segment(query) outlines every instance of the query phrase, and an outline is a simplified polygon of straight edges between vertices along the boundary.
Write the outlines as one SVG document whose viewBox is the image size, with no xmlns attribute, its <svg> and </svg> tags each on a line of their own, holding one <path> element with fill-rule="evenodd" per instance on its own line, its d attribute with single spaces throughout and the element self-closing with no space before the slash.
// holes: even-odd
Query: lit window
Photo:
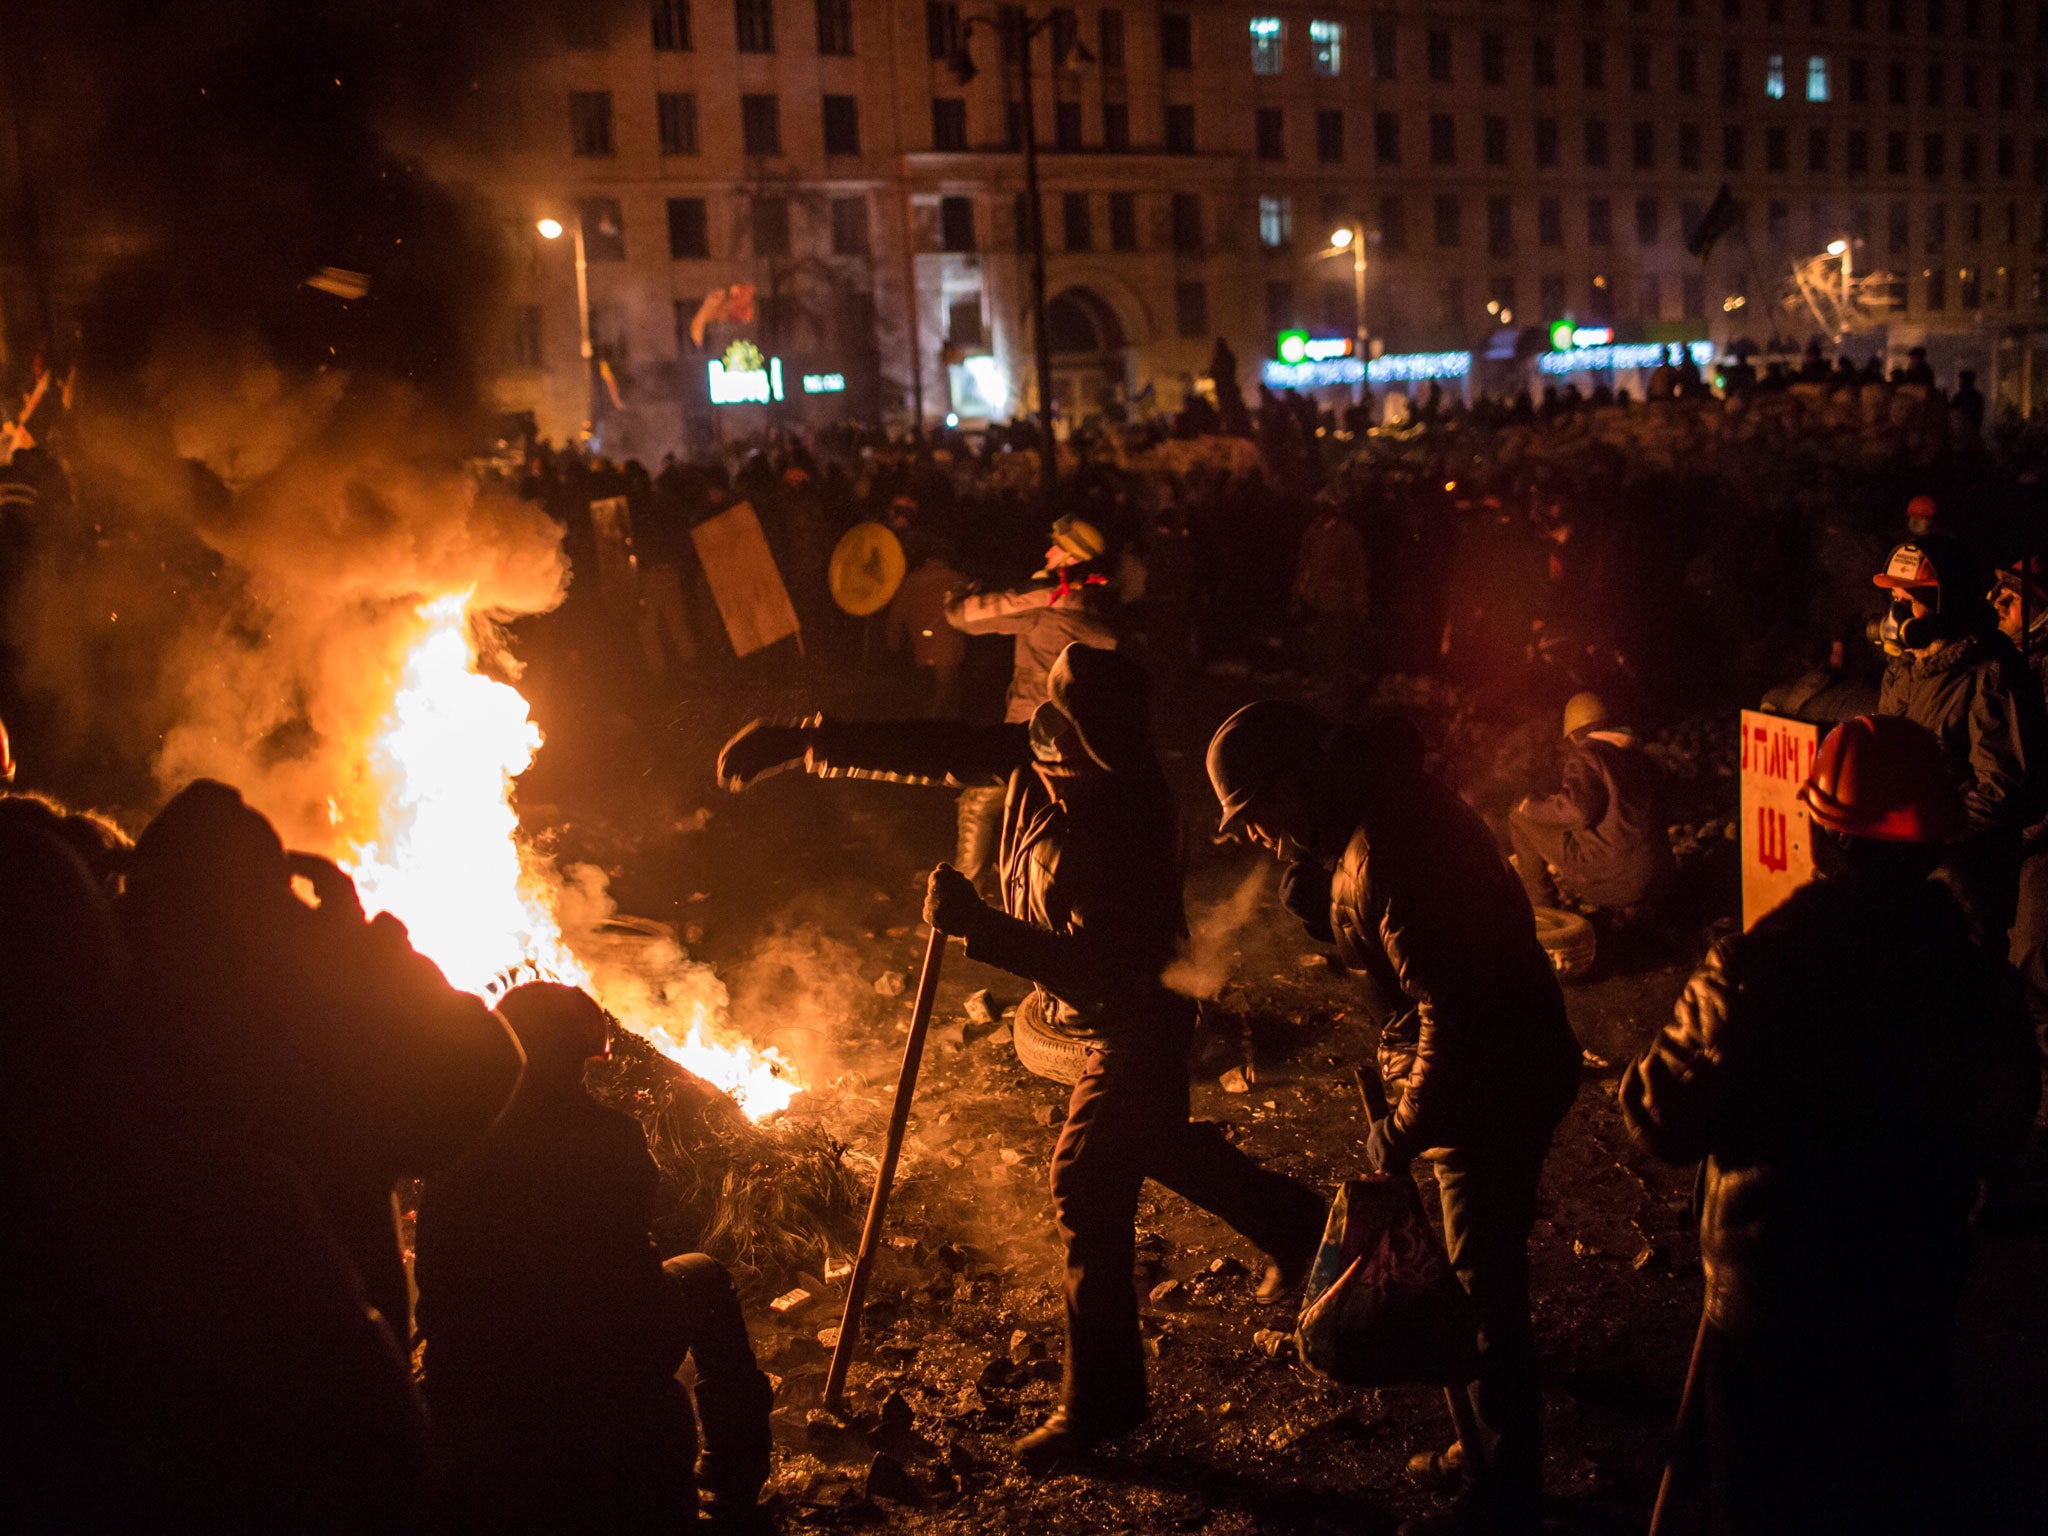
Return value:
<svg viewBox="0 0 2048 1536">
<path fill-rule="evenodd" d="M 1249 20 L 1253 72 L 1258 75 L 1279 75 L 1282 68 L 1283 21 L 1277 17 L 1254 17 Z"/>
<path fill-rule="evenodd" d="M 1825 102 L 1830 99 L 1828 65 L 1825 56 L 1810 56 L 1807 62 L 1806 99 L 1810 102 Z"/>
<path fill-rule="evenodd" d="M 1766 84 L 1766 95 L 1773 100 L 1783 100 L 1786 94 L 1786 82 L 1785 59 L 1783 55 L 1774 54 L 1769 56 L 1767 63 Z"/>
<path fill-rule="evenodd" d="M 1344 29 L 1342 22 L 1323 20 L 1312 20 L 1310 26 L 1312 72 L 1317 76 L 1335 77 L 1341 74 L 1343 33 Z"/>
<path fill-rule="evenodd" d="M 1259 200 L 1259 221 L 1261 244 L 1269 249 L 1280 249 L 1290 245 L 1292 236 L 1291 201 L 1287 196 L 1262 195 Z"/>
</svg>

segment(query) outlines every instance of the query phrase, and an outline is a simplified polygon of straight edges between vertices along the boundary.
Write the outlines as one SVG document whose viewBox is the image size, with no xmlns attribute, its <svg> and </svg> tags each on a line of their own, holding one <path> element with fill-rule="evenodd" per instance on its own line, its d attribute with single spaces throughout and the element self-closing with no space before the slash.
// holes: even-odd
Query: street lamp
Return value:
<svg viewBox="0 0 2048 1536">
<path fill-rule="evenodd" d="M 1056 17 L 1072 18 L 1072 11 L 1032 16 L 1017 8 L 998 16 L 978 15 L 964 19 L 947 65 L 963 87 L 979 74 L 968 47 L 974 28 L 981 26 L 1016 37 L 1021 79 L 1024 160 L 1031 257 L 1031 296 L 1040 427 L 1043 444 L 1042 482 L 1049 499 L 1056 485 L 1057 465 L 1053 414 L 1050 341 L 1046 323 L 1046 248 L 1037 154 L 1031 45 L 1040 33 L 1053 27 Z M 1095 61 L 1092 53 L 1076 37 L 1053 65 L 1074 72 Z"/>
<path fill-rule="evenodd" d="M 594 353 L 591 333 L 586 246 L 580 218 L 569 227 L 572 232 L 577 293 L 580 352 L 586 389 L 587 422 L 594 427 L 597 413 L 597 385 L 592 364 Z M 564 223 L 551 216 L 544 216 L 536 222 L 536 231 L 542 238 L 551 242 L 560 238 L 564 232 Z"/>
<path fill-rule="evenodd" d="M 1326 257 L 1340 257 L 1348 254 L 1352 260 L 1354 296 L 1354 324 L 1356 353 L 1363 363 L 1367 357 L 1366 285 L 1367 261 L 1365 232 L 1360 222 L 1339 227 L 1330 234 L 1328 248 L 1319 255 Z"/>
</svg>

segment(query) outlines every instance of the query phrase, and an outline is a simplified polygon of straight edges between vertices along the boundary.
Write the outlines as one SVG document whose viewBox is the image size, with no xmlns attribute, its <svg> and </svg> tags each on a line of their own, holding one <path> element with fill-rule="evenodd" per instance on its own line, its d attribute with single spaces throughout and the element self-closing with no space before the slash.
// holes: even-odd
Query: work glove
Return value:
<svg viewBox="0 0 2048 1536">
<path fill-rule="evenodd" d="M 1395 1132 L 1393 1117 L 1389 1115 L 1376 1120 L 1370 1128 L 1365 1145 L 1365 1159 L 1371 1171 L 1398 1174 L 1406 1171 L 1407 1166 L 1413 1159 L 1413 1152 Z"/>
<path fill-rule="evenodd" d="M 1302 921 L 1310 936 L 1323 943 L 1333 942 L 1330 914 L 1332 875 L 1318 862 L 1303 860 L 1288 864 L 1282 872 L 1279 884 L 1279 899 L 1282 906 Z"/>
<path fill-rule="evenodd" d="M 305 880 L 312 891 L 315 906 L 323 916 L 360 924 L 368 921 L 354 881 L 332 861 L 324 857 L 302 852 L 288 852 L 287 865 L 291 877 Z"/>
<path fill-rule="evenodd" d="M 969 879 L 950 864 L 941 863 L 931 872 L 923 914 L 926 924 L 944 935 L 969 936 L 989 910 Z"/>
<path fill-rule="evenodd" d="M 756 719 L 743 728 L 725 744 L 719 755 L 716 770 L 717 780 L 723 788 L 733 792 L 741 791 L 757 780 L 800 761 L 809 750 L 813 734 L 808 727 L 779 725 Z"/>
</svg>

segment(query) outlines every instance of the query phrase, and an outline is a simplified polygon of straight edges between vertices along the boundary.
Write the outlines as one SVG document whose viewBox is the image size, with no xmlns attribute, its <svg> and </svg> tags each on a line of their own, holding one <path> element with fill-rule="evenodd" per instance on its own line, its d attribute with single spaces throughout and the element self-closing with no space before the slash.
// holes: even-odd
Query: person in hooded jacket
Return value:
<svg viewBox="0 0 2048 1536">
<path fill-rule="evenodd" d="M 1107 546 L 1100 529 L 1080 518 L 1067 514 L 1053 524 L 1042 567 L 1027 586 L 1000 592 L 976 593 L 948 599 L 943 612 L 949 626 L 968 635 L 1007 634 L 1013 637 L 1012 665 L 1003 718 L 1006 724 L 1027 724 L 1044 701 L 1050 667 L 1068 644 L 1114 649 L 1120 640 L 1111 616 L 1114 599 L 1107 574 L 1100 568 Z M 994 785 L 974 785 L 962 791 L 958 804 L 955 866 L 984 892 L 992 890 L 1003 801 Z"/>
<path fill-rule="evenodd" d="M 1698 1217 L 1707 1295 L 1697 1357 L 1711 1529 L 1732 1536 L 1895 1536 L 1946 1530 L 1942 1482 L 1954 1459 L 1949 1441 L 1953 1325 L 1980 1174 L 2012 1153 L 2031 1120 L 2040 1077 L 2002 945 L 1986 944 L 1945 884 L 1929 877 L 1966 814 L 1947 753 L 1929 733 L 1902 718 L 1859 716 L 1829 734 L 1802 789 L 1819 874 L 1743 934 L 1720 943 L 1691 979 L 1664 1031 L 1622 1077 L 1619 1104 L 1632 1137 L 1652 1154 L 1678 1165 L 1704 1161 Z"/>
<path fill-rule="evenodd" d="M 1257 1244 L 1273 1261 L 1261 1297 L 1279 1300 L 1299 1285 L 1320 1239 L 1326 1207 L 1315 1190 L 1251 1161 L 1213 1123 L 1190 1121 L 1187 1064 L 1197 1007 L 1163 979 L 1186 945 L 1179 815 L 1152 740 L 1148 682 L 1140 666 L 1121 653 L 1074 642 L 1059 652 L 1032 720 L 990 728 L 931 721 L 864 725 L 818 719 L 797 727 L 750 724 L 720 754 L 718 778 L 734 790 L 797 760 L 815 774 L 1002 786 L 1001 907 L 985 904 L 962 873 L 942 864 L 931 877 L 924 915 L 933 928 L 964 938 L 967 955 L 1033 982 L 1027 1002 L 1052 1029 L 1085 1040 L 1085 1059 L 1052 1160 L 1054 1217 L 1066 1248 L 1066 1352 L 1062 1405 L 1016 1448 L 1028 1468 L 1047 1468 L 1136 1427 L 1148 1414 L 1145 1372 L 1132 1279 L 1138 1199 L 1148 1177 L 1216 1215 Z"/>
<path fill-rule="evenodd" d="M 2009 958 L 2027 984 L 2028 1007 L 2044 1059 L 2048 1061 L 2048 816 L 2031 824 L 2022 835 L 2015 919 L 2010 938 Z M 2022 652 L 2044 699 L 2048 702 L 2048 575 L 2039 556 L 2000 569 L 1990 596 L 2001 634 Z"/>
<path fill-rule="evenodd" d="M 1221 832 L 1241 831 L 1286 861 L 1281 902 L 1364 979 L 1369 1007 L 1380 1019 L 1379 1068 L 1398 1104 L 1371 1128 L 1364 1155 L 1374 1169 L 1404 1170 L 1419 1155 L 1435 1166 L 1449 1259 L 1479 1318 L 1479 1376 L 1473 1396 L 1481 1444 L 1464 1446 L 1466 1488 L 1443 1520 L 1422 1516 L 1402 1530 L 1535 1531 L 1541 1487 L 1538 1384 L 1530 1310 L 1527 1244 L 1535 1220 L 1540 1174 L 1552 1134 L 1576 1095 L 1581 1059 L 1550 961 L 1538 941 L 1531 905 L 1483 822 L 1457 794 L 1423 769 L 1420 739 L 1405 721 L 1337 727 L 1295 704 L 1263 700 L 1231 715 L 1210 742 L 1207 770 L 1222 808 Z"/>
<path fill-rule="evenodd" d="M 1508 825 L 1517 871 L 1531 902 L 1539 907 L 1559 905 L 1559 886 L 1590 907 L 1605 910 L 1631 909 L 1653 899 L 1670 879 L 1673 863 L 1663 813 L 1657 769 L 1641 748 L 1634 733 L 1616 722 L 1599 696 L 1581 692 L 1566 704 L 1563 723 L 1566 748 L 1561 790 L 1545 798 L 1527 797 L 1510 812 Z"/>
<path fill-rule="evenodd" d="M 2022 834 L 2048 809 L 2048 704 L 2013 644 L 1998 632 L 1975 562 L 1964 545 L 1948 535 L 1929 533 L 1897 546 L 1873 583 L 1892 592 L 1881 634 L 1893 656 L 1881 684 L 1878 714 L 1903 716 L 1933 733 L 1945 752 L 1965 805 L 1964 827 L 1943 860 L 1963 904 L 1987 934 L 2003 942 L 2015 919 Z"/>
</svg>

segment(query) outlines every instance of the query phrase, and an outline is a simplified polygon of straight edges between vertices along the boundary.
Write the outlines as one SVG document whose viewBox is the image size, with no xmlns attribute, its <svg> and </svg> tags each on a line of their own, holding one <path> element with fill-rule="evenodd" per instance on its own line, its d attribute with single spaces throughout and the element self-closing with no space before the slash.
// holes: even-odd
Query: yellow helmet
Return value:
<svg viewBox="0 0 2048 1536">
<path fill-rule="evenodd" d="M 1078 561 L 1087 561 L 1100 557 L 1106 549 L 1106 541 L 1101 531 L 1088 521 L 1070 514 L 1058 518 L 1051 527 L 1052 542 Z"/>
<path fill-rule="evenodd" d="M 1571 697 L 1565 706 L 1563 718 L 1563 734 L 1567 740 L 1580 731 L 1610 724 L 1611 718 L 1607 705 L 1599 696 L 1591 692 L 1581 692 Z"/>
</svg>

